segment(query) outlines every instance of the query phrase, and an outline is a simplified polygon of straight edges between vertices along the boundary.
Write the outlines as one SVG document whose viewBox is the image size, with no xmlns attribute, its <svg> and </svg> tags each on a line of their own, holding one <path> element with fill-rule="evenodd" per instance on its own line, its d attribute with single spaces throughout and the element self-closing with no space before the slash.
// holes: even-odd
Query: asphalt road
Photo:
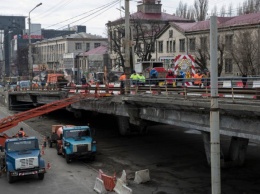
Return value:
<svg viewBox="0 0 260 194">
<path fill-rule="evenodd" d="M 51 125 L 56 124 L 68 124 L 83 125 L 89 123 L 95 127 L 98 153 L 96 161 L 84 163 L 80 161 L 75 161 L 68 165 L 63 157 L 56 155 L 55 148 L 46 148 L 44 157 L 46 161 L 51 163 L 51 169 L 47 172 L 43 181 L 39 181 L 36 177 L 30 177 L 19 180 L 12 184 L 7 183 L 6 176 L 0 177 L 0 187 L 13 194 L 19 194 L 24 191 L 29 194 L 39 193 L 38 194 L 48 193 L 52 194 L 61 193 L 68 193 L 87 194 L 95 193 L 93 189 L 98 169 L 102 169 L 106 174 L 111 175 L 116 172 L 117 178 L 121 176 L 122 170 L 126 171 L 129 184 L 135 194 L 211 194 L 211 179 L 210 168 L 207 164 L 201 135 L 196 131 L 177 128 L 173 126 L 159 125 L 151 127 L 147 135 L 134 135 L 126 137 L 119 136 L 116 129 L 116 124 L 114 119 L 107 116 L 87 115 L 83 119 L 79 120 L 74 119 L 70 114 L 63 111 L 58 111 L 43 117 L 32 119 L 25 122 L 34 129 L 32 130 L 24 124 L 22 124 L 28 135 L 35 135 L 42 139 L 42 134 L 47 135 L 51 132 Z M 222 194 L 260 194 L 260 148 L 258 144 L 251 142 L 248 148 L 246 164 L 240 168 L 230 168 L 221 170 L 222 183 Z M 150 173 L 151 181 L 144 184 L 138 184 L 134 183 L 135 171 L 149 169 Z M 229 138 L 222 136 L 221 141 L 224 151 L 228 151 L 228 146 Z M 13 135 L 20 127 L 7 131 Z"/>
</svg>

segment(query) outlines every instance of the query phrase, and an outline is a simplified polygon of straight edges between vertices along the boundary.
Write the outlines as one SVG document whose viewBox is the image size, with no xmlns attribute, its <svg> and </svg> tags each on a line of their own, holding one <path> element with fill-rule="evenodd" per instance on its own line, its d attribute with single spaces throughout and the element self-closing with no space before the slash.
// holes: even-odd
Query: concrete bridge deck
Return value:
<svg viewBox="0 0 260 194">
<path fill-rule="evenodd" d="M 80 117 L 86 111 L 113 115 L 118 118 L 118 123 L 120 134 L 125 135 L 136 129 L 141 132 L 145 132 L 147 127 L 155 122 L 173 125 L 198 130 L 202 132 L 205 149 L 208 162 L 210 163 L 210 97 L 185 97 L 181 95 L 174 95 L 170 96 L 164 95 L 154 95 L 142 93 L 144 94 L 126 95 L 121 95 L 99 98 L 87 98 L 71 105 L 67 110 L 74 112 L 75 117 Z M 259 119 L 260 113 L 260 101 L 253 99 L 239 99 L 219 98 L 220 127 L 220 134 L 227 135 L 232 137 L 229 150 L 229 155 L 225 157 L 227 160 L 240 165 L 244 163 L 246 150 L 249 139 L 260 140 L 260 123 Z M 21 102 L 29 102 L 33 104 L 43 104 L 64 98 L 69 94 L 65 92 L 42 92 L 15 92 L 2 94 L 2 100 L 6 105 L 11 107 L 16 106 Z"/>
</svg>

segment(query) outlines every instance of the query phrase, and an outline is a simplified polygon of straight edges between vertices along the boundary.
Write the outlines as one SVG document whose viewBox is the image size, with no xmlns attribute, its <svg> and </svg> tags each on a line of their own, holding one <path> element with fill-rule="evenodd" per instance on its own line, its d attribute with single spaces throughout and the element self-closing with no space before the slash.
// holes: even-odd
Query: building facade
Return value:
<svg viewBox="0 0 260 194">
<path fill-rule="evenodd" d="M 33 44 L 34 49 L 33 50 L 33 57 L 34 71 L 35 73 L 43 71 L 52 71 L 56 72 L 58 71 L 62 71 L 71 76 L 71 79 L 78 83 L 80 76 L 85 73 L 81 71 L 76 62 L 77 55 L 81 53 L 98 47 L 102 45 L 107 45 L 107 39 L 100 36 L 93 35 L 85 33 L 79 33 L 77 34 L 73 34 L 45 40 L 40 41 Z M 83 64 L 82 69 L 86 69 L 86 64 Z"/>
<path fill-rule="evenodd" d="M 133 63 L 145 60 L 156 60 L 157 56 L 156 57 L 155 47 L 160 45 L 156 44 L 155 35 L 159 33 L 169 22 L 185 22 L 189 23 L 193 21 L 175 16 L 161 11 L 162 6 L 161 1 L 153 0 L 143 0 L 137 7 L 137 12 L 130 14 L 130 21 L 131 35 L 133 38 L 132 43 Z M 120 67 L 122 67 L 124 62 L 124 47 L 125 21 L 124 17 L 114 21 L 110 21 L 106 24 L 108 28 L 109 48 L 109 53 L 111 61 L 112 67 L 116 70 Z"/>
<path fill-rule="evenodd" d="M 240 76 L 243 74 L 254 76 L 255 75 L 259 75 L 260 59 L 260 13 L 254 13 L 233 17 L 217 17 L 218 29 L 218 54 L 219 76 L 231 77 L 236 76 Z M 179 55 L 193 55 L 198 65 L 200 61 L 205 61 L 205 67 L 201 66 L 200 69 L 210 69 L 210 20 L 191 23 L 182 23 L 170 22 L 159 34 L 156 39 L 157 44 L 156 55 L 158 60 L 165 56 L 174 58 Z"/>
</svg>

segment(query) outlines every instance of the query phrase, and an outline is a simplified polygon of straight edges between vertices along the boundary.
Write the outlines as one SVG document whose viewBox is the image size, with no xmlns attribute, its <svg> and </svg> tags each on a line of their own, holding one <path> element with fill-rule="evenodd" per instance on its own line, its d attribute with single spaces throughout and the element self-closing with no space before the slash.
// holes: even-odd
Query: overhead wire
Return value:
<svg viewBox="0 0 260 194">
<path fill-rule="evenodd" d="M 98 16 L 99 16 L 104 13 L 108 10 L 115 6 L 116 4 L 116 3 L 112 5 L 109 6 L 111 7 L 109 7 L 103 11 L 104 12 L 98 15 L 95 15 L 82 23 L 80 24 L 82 25 L 91 20 L 97 17 Z"/>
<path fill-rule="evenodd" d="M 68 0 L 66 1 L 62 0 L 56 4 L 49 9 L 48 9 L 41 13 L 35 16 L 34 19 L 41 18 L 47 15 L 50 15 L 50 13 L 54 12 L 54 11 L 63 7 L 66 5 L 67 5 L 73 1 L 74 0 Z"/>
<path fill-rule="evenodd" d="M 99 7 L 98 7 L 86 12 L 84 12 L 80 14 L 67 19 L 51 25 L 44 28 L 46 28 L 46 29 L 51 27 L 56 26 L 63 23 L 74 19 L 86 14 L 90 13 L 90 14 L 73 22 L 69 23 L 70 24 L 72 24 L 83 19 L 85 19 L 85 18 L 90 16 L 93 15 L 93 14 L 103 10 L 105 7 L 106 9 L 108 5 L 109 6 L 113 4 L 113 5 L 118 3 L 121 0 L 115 0 L 111 2 L 103 5 Z M 65 27 L 67 27 L 68 24 L 67 24 L 61 27 L 56 29 L 56 30 L 61 29 Z M 33 31 L 35 32 L 31 32 L 34 33 L 39 31 Z M 97 12 L 94 12 L 95 11 Z M 95 13 L 92 13 L 93 12 Z"/>
<path fill-rule="evenodd" d="M 98 13 L 103 10 L 107 11 L 109 9 L 115 5 L 120 1 L 118 0 L 114 1 L 113 3 L 111 3 L 105 7 L 103 7 L 97 11 L 93 13 L 88 14 L 88 15 L 81 18 L 70 23 L 68 24 L 72 24 L 82 20 L 88 17 Z M 56 30 L 61 29 L 65 27 L 67 26 L 63 26 L 59 28 Z"/>
</svg>

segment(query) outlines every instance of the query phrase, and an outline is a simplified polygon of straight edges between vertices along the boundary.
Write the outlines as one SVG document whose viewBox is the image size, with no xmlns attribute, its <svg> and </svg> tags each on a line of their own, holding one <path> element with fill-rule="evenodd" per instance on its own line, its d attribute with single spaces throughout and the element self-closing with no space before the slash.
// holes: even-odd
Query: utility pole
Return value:
<svg viewBox="0 0 260 194">
<path fill-rule="evenodd" d="M 126 94 L 130 92 L 130 76 L 131 72 L 130 61 L 130 18 L 129 5 L 129 1 L 131 0 L 125 0 L 125 39 L 124 43 L 125 49 L 125 71 L 126 77 L 125 92 Z"/>
<path fill-rule="evenodd" d="M 259 76 L 260 72 L 260 22 L 258 25 L 258 66 L 257 70 L 258 68 L 258 72 L 257 72 Z"/>
<path fill-rule="evenodd" d="M 219 120 L 219 116 L 218 93 L 218 76 L 217 53 L 217 49 L 218 43 L 217 39 L 218 35 L 217 17 L 215 16 L 211 16 L 210 19 L 210 55 L 211 77 L 211 96 L 210 119 L 210 132 L 211 154 L 211 178 L 212 194 L 221 194 L 221 185 L 220 164 L 220 143 Z"/>
<path fill-rule="evenodd" d="M 28 22 L 28 30 L 29 28 L 28 37 L 29 44 L 28 59 L 28 64 L 29 68 L 28 66 L 29 74 L 30 86 L 30 90 L 32 90 L 32 86 L 33 74 L 33 67 L 32 54 L 31 39 L 31 21 L 30 14 L 33 10 L 42 5 L 42 3 L 37 4 L 29 13 Z"/>
</svg>

